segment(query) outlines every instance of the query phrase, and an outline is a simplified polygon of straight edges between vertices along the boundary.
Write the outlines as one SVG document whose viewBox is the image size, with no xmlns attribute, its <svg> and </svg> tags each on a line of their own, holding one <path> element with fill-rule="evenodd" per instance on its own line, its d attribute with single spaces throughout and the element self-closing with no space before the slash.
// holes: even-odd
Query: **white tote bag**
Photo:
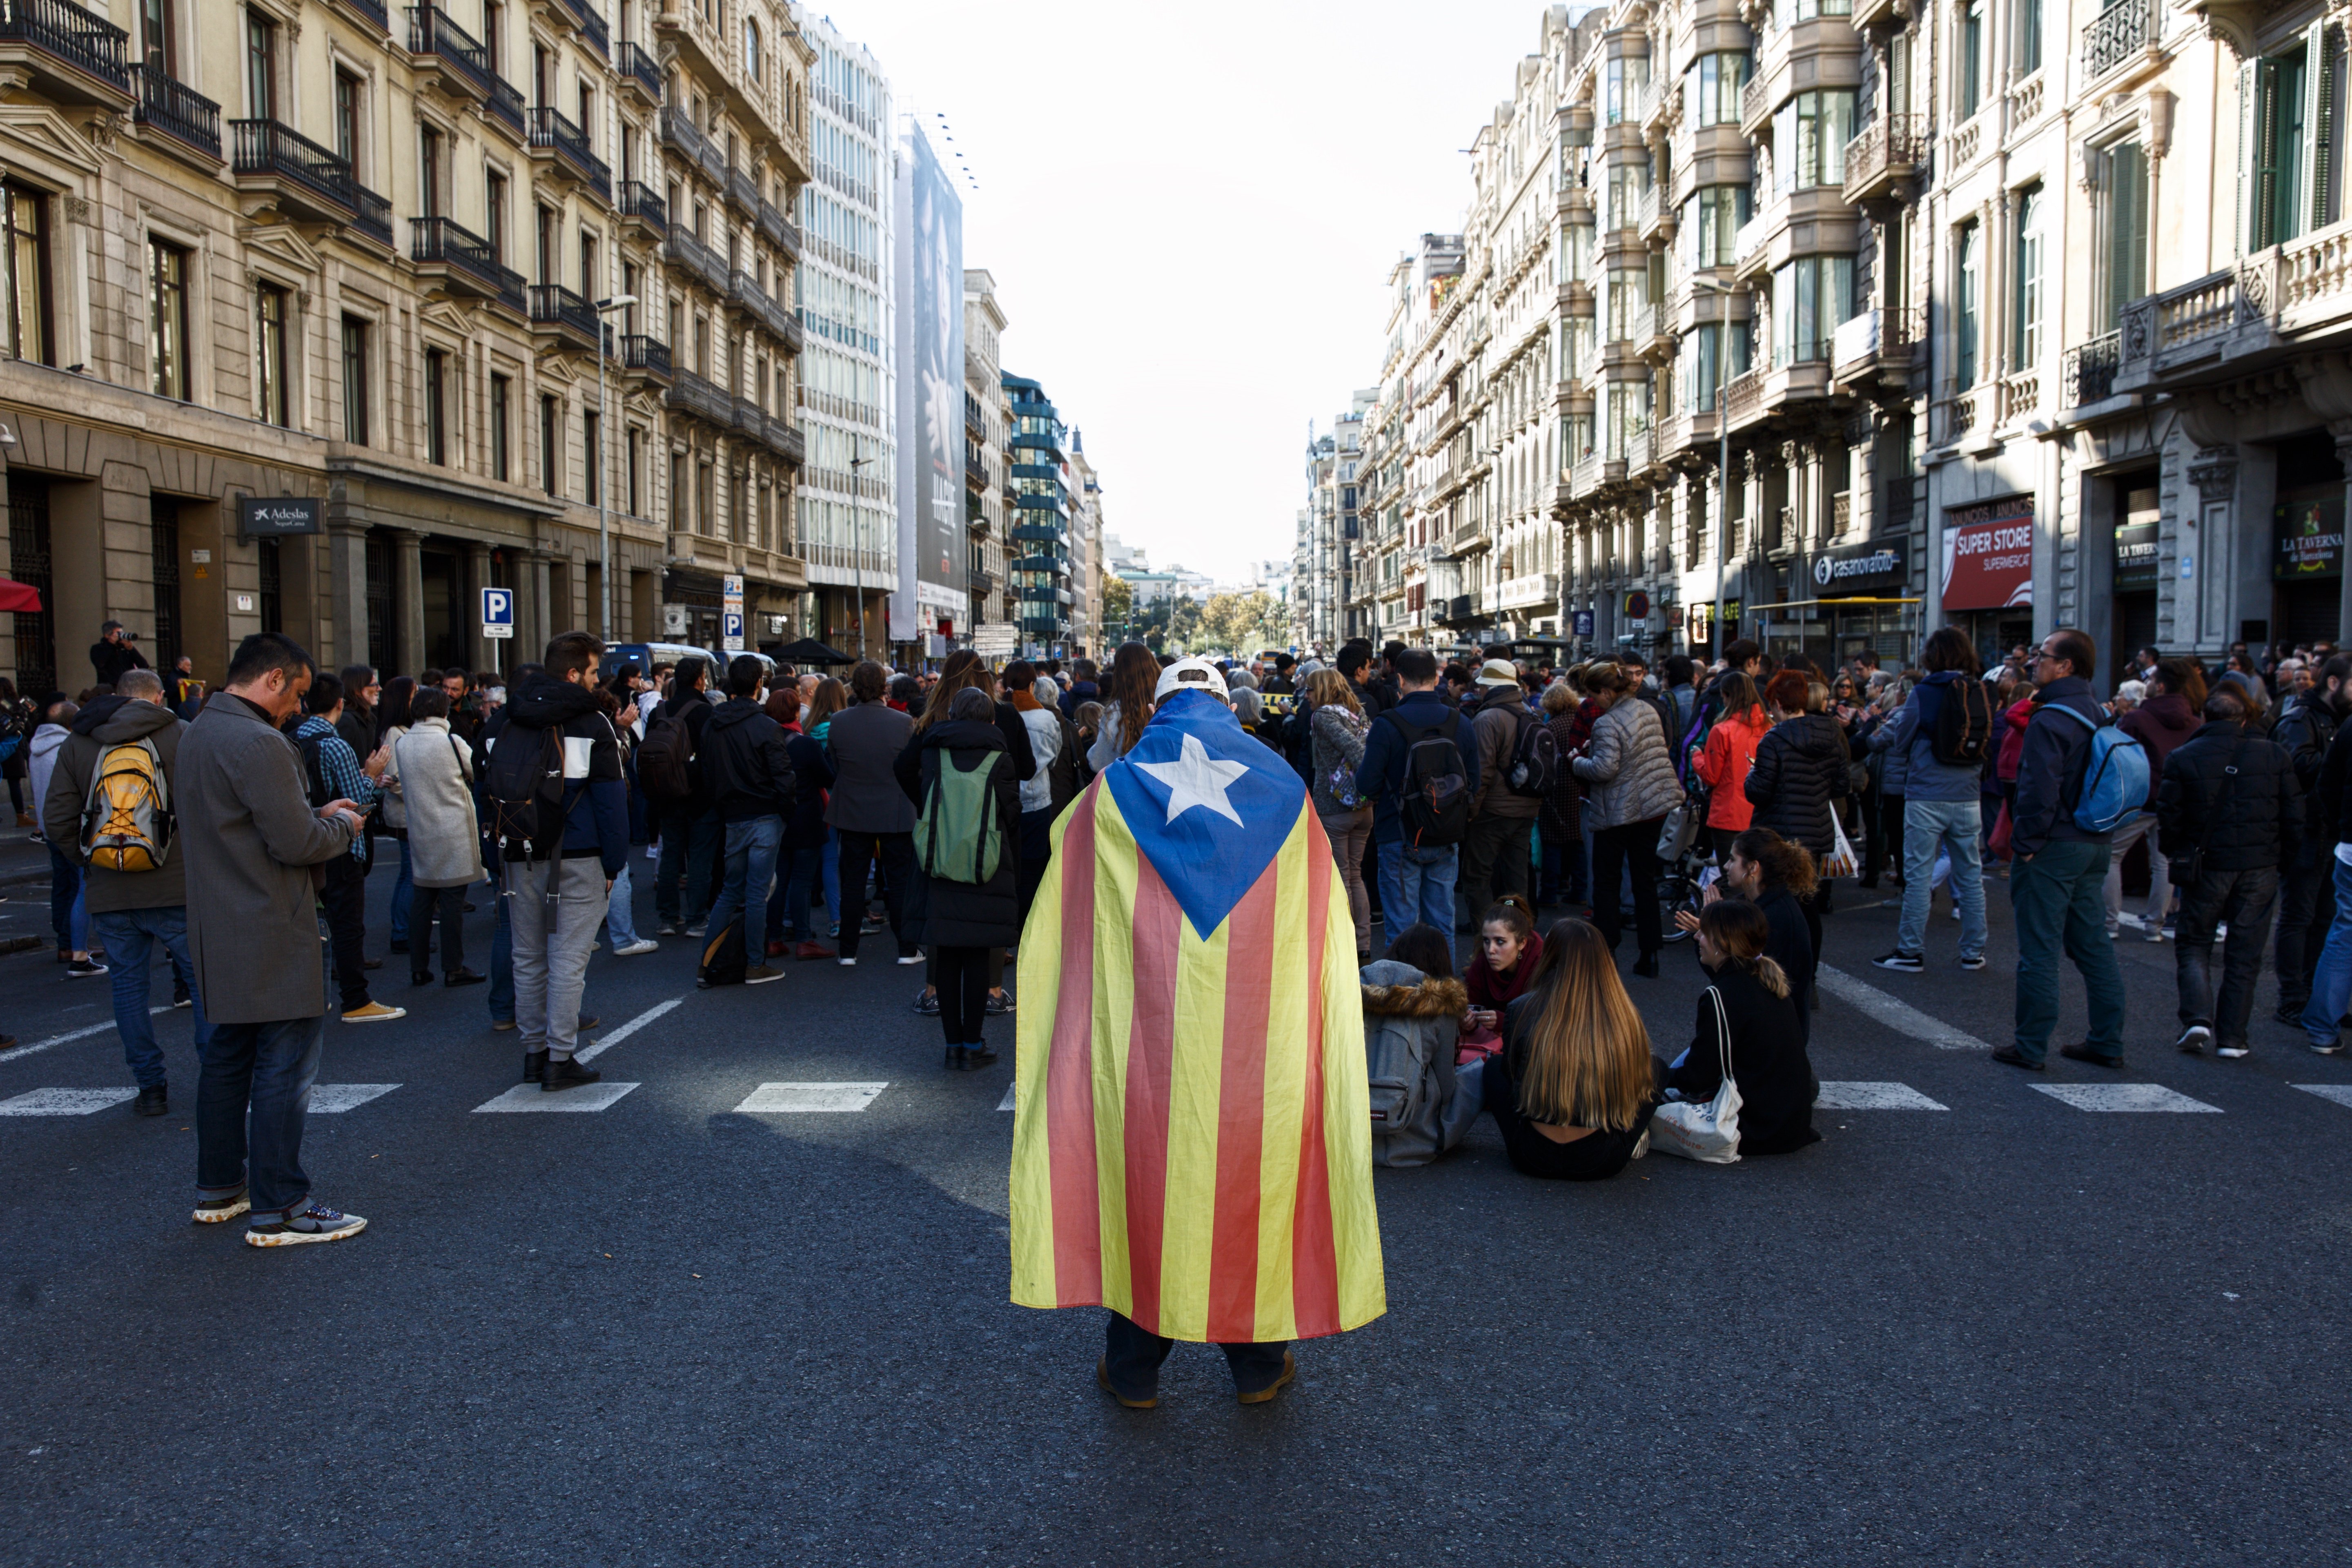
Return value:
<svg viewBox="0 0 2352 1568">
<path fill-rule="evenodd" d="M 1847 877 L 1858 875 L 1858 858 L 1847 837 L 1838 812 L 1832 807 L 1832 816 L 1834 837 L 1834 848 L 1829 859 L 1821 868 L 1820 874 L 1823 878 Z"/>
<path fill-rule="evenodd" d="M 1654 1151 L 1703 1163 L 1727 1164 L 1739 1161 L 1738 1117 L 1742 1102 L 1732 1071 L 1728 1050 L 1729 1030 L 1719 990 L 1711 986 L 1706 993 L 1717 1016 L 1722 1074 L 1717 1091 L 1708 1103 L 1671 1100 L 1658 1106 L 1650 1122 L 1650 1146 Z"/>
</svg>

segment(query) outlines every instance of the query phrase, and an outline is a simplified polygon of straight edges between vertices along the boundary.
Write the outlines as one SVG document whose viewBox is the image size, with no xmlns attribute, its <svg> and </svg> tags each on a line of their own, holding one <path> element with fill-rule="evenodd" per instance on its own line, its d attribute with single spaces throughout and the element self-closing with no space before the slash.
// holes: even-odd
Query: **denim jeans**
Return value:
<svg viewBox="0 0 2352 1568">
<path fill-rule="evenodd" d="M 2105 842 L 2053 841 L 2029 858 L 2021 856 L 2012 868 L 2011 885 L 2019 956 L 2015 1005 L 2015 1049 L 2031 1062 L 2043 1060 L 2060 1013 L 2058 963 L 2062 949 L 2082 974 L 2087 995 L 2090 1027 L 2085 1040 L 2093 1051 L 2106 1058 L 2119 1058 L 2125 1009 L 2123 981 L 2104 921 L 2103 885 L 2110 857 Z"/>
<path fill-rule="evenodd" d="M 50 897 L 50 916 L 57 947 L 77 952 L 89 951 L 88 927 L 81 866 L 53 846 L 48 847 L 51 870 Z"/>
<path fill-rule="evenodd" d="M 310 1184 L 300 1164 L 300 1141 L 321 1054 L 324 1017 L 281 1021 L 216 1025 L 203 1048 L 197 1100 L 198 1185 L 200 1199 L 228 1197 L 249 1186 L 252 1223 L 266 1223 L 306 1204 Z"/>
<path fill-rule="evenodd" d="M 2302 1022 L 2311 1044 L 2330 1048 L 2339 1042 L 2338 1022 L 2352 998 L 2352 867 L 2339 858 L 2331 858 L 2336 912 L 2317 967 Z"/>
<path fill-rule="evenodd" d="M 1431 848 L 1408 847 L 1401 838 L 1380 841 L 1378 847 L 1379 880 L 1386 936 L 1391 943 L 1403 930 L 1415 923 L 1428 924 L 1453 940 L 1455 889 L 1458 876 L 1458 846 Z"/>
<path fill-rule="evenodd" d="M 756 966 L 763 961 L 768 901 L 782 833 L 782 817 L 772 815 L 725 825 L 726 872 L 723 884 L 709 911 L 706 941 L 715 941 L 728 921 L 740 914 L 747 966 Z"/>
<path fill-rule="evenodd" d="M 1527 897 L 1535 817 L 1498 816 L 1490 813 L 1472 820 L 1460 850 L 1460 886 L 1468 901 L 1469 919 L 1475 926 L 1496 900 L 1507 893 Z"/>
<path fill-rule="evenodd" d="M 149 1011 L 151 957 L 154 944 L 161 942 L 176 977 L 193 982 L 184 908 L 174 905 L 103 912 L 91 918 L 108 952 L 114 1014 L 126 1061 L 142 1089 L 165 1084 L 168 1075 Z M 210 1033 L 202 999 L 191 983 L 194 1036 L 200 1063 Z"/>
<path fill-rule="evenodd" d="M 621 869 L 614 880 L 605 920 L 606 931 L 613 948 L 617 949 L 632 945 L 639 940 L 634 922 L 633 897 L 634 893 L 633 874 L 628 858 L 625 855 Z"/>
<path fill-rule="evenodd" d="M 1950 857 L 1950 890 L 1962 920 L 1958 948 L 1962 958 L 1980 957 L 1985 950 L 1988 928 L 1980 858 L 1980 807 L 1975 797 L 1958 801 L 1906 799 L 1903 811 L 1904 871 L 1905 886 L 1895 948 L 1903 953 L 1924 953 L 1924 935 L 1930 908 L 1934 863 L 1939 847 Z"/>
<path fill-rule="evenodd" d="M 833 847 L 810 844 L 780 853 L 782 890 L 780 898 L 771 901 L 767 913 L 765 937 L 770 941 L 803 942 L 813 940 L 814 933 L 810 913 L 813 896 L 823 875 L 825 851 Z"/>
<path fill-rule="evenodd" d="M 516 1018 L 516 991 L 512 951 L 512 931 L 509 900 L 502 892 L 493 895 L 497 911 L 490 956 L 489 984 L 487 989 L 487 1003 L 493 1023 L 513 1023 Z"/>
<path fill-rule="evenodd" d="M 2314 974 L 2336 914 L 2332 871 L 2335 863 L 2326 834 L 2310 834 L 2298 852 L 2295 861 L 2284 874 L 2278 909 L 2275 958 L 2282 1016 L 2299 1016 L 2311 996 Z"/>
<path fill-rule="evenodd" d="M 2179 1017 L 2183 1026 L 2200 1022 L 2214 1027 L 2220 1045 L 2243 1045 L 2279 884 L 2279 874 L 2275 867 L 2237 870 L 2207 870 L 2185 889 L 2175 937 Z M 2218 1001 L 2212 995 L 2210 970 L 2216 923 L 2227 923 L 2223 981 Z"/>
<path fill-rule="evenodd" d="M 703 923 L 712 899 L 712 869 L 723 840 L 725 825 L 716 809 L 703 809 L 690 804 L 665 807 L 661 814 L 660 855 L 656 868 L 656 903 L 657 919 L 662 924 L 677 923 L 688 926 Z M 680 894 L 681 876 L 684 883 L 683 904 Z"/>
<path fill-rule="evenodd" d="M 390 939 L 394 942 L 406 942 L 409 930 L 409 909 L 414 891 L 412 863 L 408 840 L 404 837 L 397 840 L 400 864 L 392 893 L 389 912 Z"/>
<path fill-rule="evenodd" d="M 829 835 L 823 847 L 822 861 L 823 888 L 830 925 L 837 926 L 840 919 L 840 896 L 839 877 L 840 846 L 838 838 Z"/>
</svg>

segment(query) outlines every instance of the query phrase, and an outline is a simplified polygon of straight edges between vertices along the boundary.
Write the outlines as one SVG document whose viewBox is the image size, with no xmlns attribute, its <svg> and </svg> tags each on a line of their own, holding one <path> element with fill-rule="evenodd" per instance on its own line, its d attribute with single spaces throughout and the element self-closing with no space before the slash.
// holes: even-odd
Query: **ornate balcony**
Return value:
<svg viewBox="0 0 2352 1568">
<path fill-rule="evenodd" d="M 530 145 L 534 158 L 609 204 L 612 196 L 609 166 L 592 152 L 584 131 L 575 122 L 551 107 L 530 109 L 528 121 Z"/>
<path fill-rule="evenodd" d="M 733 425 L 733 400 L 730 394 L 696 372 L 677 368 L 674 373 L 672 384 L 665 395 L 669 409 L 695 416 L 723 430 L 731 429 Z"/>
<path fill-rule="evenodd" d="M 610 58 L 609 28 L 603 16 L 593 9 L 587 0 L 561 0 L 561 11 L 570 16 L 583 40 L 603 56 Z"/>
<path fill-rule="evenodd" d="M 553 339 L 558 347 L 583 353 L 595 352 L 600 330 L 594 310 L 577 292 L 560 285 L 539 284 L 528 286 L 529 315 L 534 332 Z"/>
<path fill-rule="evenodd" d="M 1849 142 L 1845 153 L 1844 200 L 1858 205 L 1898 198 L 1906 185 L 1917 173 L 1927 149 L 1926 117 L 1912 115 L 1882 115 Z"/>
<path fill-rule="evenodd" d="M 524 282 L 520 275 L 501 263 L 490 243 L 444 216 L 421 216 L 411 218 L 411 257 L 421 279 L 436 284 L 453 297 L 491 300 L 522 315 L 527 310 Z"/>
<path fill-rule="evenodd" d="M 1830 359 L 1838 390 L 1864 391 L 1874 382 L 1892 391 L 1906 390 L 1924 336 L 1924 310 L 1897 307 L 1868 310 L 1836 327 L 1832 335 Z"/>
<path fill-rule="evenodd" d="M 185 147 L 215 163 L 221 158 L 219 106 L 158 69 L 142 65 L 131 68 L 137 91 L 134 117 L 137 123 L 157 129 Z"/>
<path fill-rule="evenodd" d="M 698 240 L 681 226 L 671 226 L 664 241 L 665 255 L 669 261 L 685 274 L 683 280 L 694 282 L 723 298 L 730 290 L 730 276 L 725 258 Z"/>
<path fill-rule="evenodd" d="M 232 174 L 238 191 L 262 196 L 282 215 L 291 219 L 341 225 L 389 248 L 392 244 L 390 204 L 357 183 L 349 162 L 273 120 L 232 121 Z"/>
<path fill-rule="evenodd" d="M 2152 63 L 2161 37 L 2163 7 L 2154 0 L 2116 0 L 2084 27 L 2081 37 L 2081 81 L 2085 86 L 2137 65 Z"/>
<path fill-rule="evenodd" d="M 487 47 L 453 20 L 444 9 L 431 5 L 410 7 L 408 51 L 415 59 L 432 68 L 431 80 L 448 96 L 460 101 L 483 102 L 491 98 L 493 82 L 497 80 Z"/>
<path fill-rule="evenodd" d="M 2102 403 L 2116 395 L 2115 386 L 2120 361 L 2121 333 L 2112 331 L 2095 338 L 2068 352 L 2065 362 L 2066 405 L 2077 409 Z"/>
<path fill-rule="evenodd" d="M 127 33 L 102 17 L 68 0 L 0 0 L 0 66 L 16 66 L 28 72 L 31 90 L 39 97 L 65 103 L 92 104 L 121 110 L 132 107 L 132 85 L 127 59 Z"/>
<path fill-rule="evenodd" d="M 620 46 L 616 66 L 623 89 L 636 93 L 648 104 L 658 104 L 663 99 L 663 83 L 657 63 L 650 53 L 635 41 L 624 41 Z"/>
<path fill-rule="evenodd" d="M 656 339 L 642 334 L 625 334 L 619 339 L 621 368 L 625 375 L 637 377 L 667 385 L 674 379 L 669 347 Z"/>
<path fill-rule="evenodd" d="M 642 181 L 627 180 L 621 182 L 618 190 L 618 211 L 625 223 L 633 223 L 642 227 L 648 237 L 658 239 L 666 237 L 669 229 L 665 200 Z"/>
<path fill-rule="evenodd" d="M 739 167 L 729 167 L 724 186 L 724 197 L 747 217 L 755 217 L 761 198 L 758 186 L 748 172 Z"/>
</svg>

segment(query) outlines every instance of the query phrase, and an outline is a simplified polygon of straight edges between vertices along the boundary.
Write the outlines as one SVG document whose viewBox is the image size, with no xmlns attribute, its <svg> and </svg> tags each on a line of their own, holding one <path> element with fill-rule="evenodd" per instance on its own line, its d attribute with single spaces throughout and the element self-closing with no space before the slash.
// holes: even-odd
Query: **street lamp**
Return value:
<svg viewBox="0 0 2352 1568">
<path fill-rule="evenodd" d="M 1725 393 L 1727 378 L 1731 324 L 1727 311 L 1728 297 L 1746 291 L 1743 288 L 1694 274 L 1690 280 L 1695 286 L 1726 297 L 1726 309 L 1719 321 L 1717 409 L 1719 442 L 1718 489 L 1716 514 L 1716 581 L 1711 627 L 1712 638 L 1718 657 L 1728 643 L 1724 636 L 1725 590 L 1727 574 L 1729 457 L 1728 420 Z"/>
<path fill-rule="evenodd" d="M 604 317 L 614 310 L 635 307 L 638 301 L 635 295 L 622 295 L 598 301 L 593 306 L 597 320 L 598 419 L 595 460 L 600 549 L 601 619 L 600 629 L 601 638 L 608 643 L 614 639 L 613 584 L 607 498 L 610 478 L 605 457 L 606 427 L 607 424 Z"/>
<path fill-rule="evenodd" d="M 849 465 L 853 475 L 852 513 L 854 521 L 853 562 L 861 659 L 867 656 L 867 611 L 863 600 L 863 580 L 862 568 L 864 527 L 862 509 L 856 504 L 859 498 L 856 482 L 859 478 L 857 471 L 874 459 L 854 456 Z M 856 450 L 857 437 L 853 434 L 853 452 Z"/>
</svg>

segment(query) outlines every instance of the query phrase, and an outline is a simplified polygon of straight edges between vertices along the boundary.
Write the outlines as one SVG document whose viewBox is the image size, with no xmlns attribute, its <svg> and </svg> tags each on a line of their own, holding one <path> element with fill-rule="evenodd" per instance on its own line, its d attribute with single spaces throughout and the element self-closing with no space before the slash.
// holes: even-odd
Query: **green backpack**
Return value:
<svg viewBox="0 0 2352 1568">
<path fill-rule="evenodd" d="M 1006 753 L 997 751 L 977 752 L 974 764 L 968 767 L 943 748 L 926 749 L 922 762 L 921 804 L 916 831 L 917 854 L 924 872 L 939 879 L 975 885 L 986 884 L 996 873 L 1003 855 L 1003 836 L 995 803 L 994 780 Z"/>
</svg>

